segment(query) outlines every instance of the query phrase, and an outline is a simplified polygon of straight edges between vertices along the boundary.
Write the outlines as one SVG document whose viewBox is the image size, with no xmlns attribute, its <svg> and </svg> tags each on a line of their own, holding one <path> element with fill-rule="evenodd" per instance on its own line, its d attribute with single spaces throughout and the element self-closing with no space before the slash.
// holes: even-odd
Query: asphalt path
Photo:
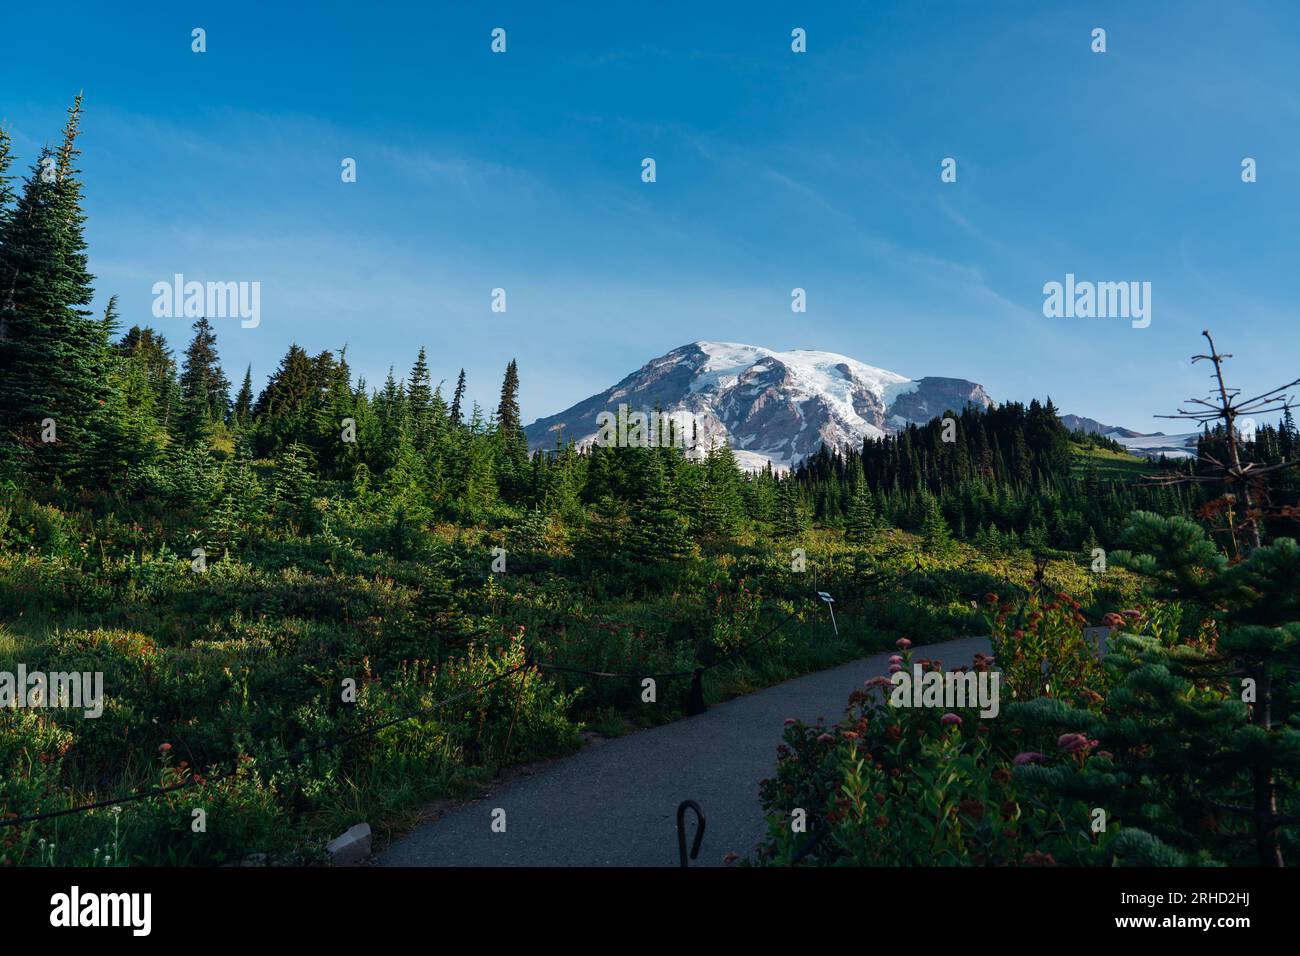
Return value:
<svg viewBox="0 0 1300 956">
<path fill-rule="evenodd" d="M 772 774 L 785 718 L 836 722 L 843 714 L 849 695 L 867 680 L 887 672 L 889 651 L 801 677 L 711 707 L 706 713 L 618 738 L 602 740 L 418 827 L 392 843 L 374 862 L 386 866 L 679 866 L 675 820 L 677 804 L 689 798 L 699 804 L 708 822 L 696 866 L 722 866 L 729 851 L 747 856 L 766 833 L 758 796 L 758 782 Z M 945 669 L 970 663 L 976 651 L 990 651 L 987 638 L 967 638 L 913 648 L 914 657 L 942 659 Z M 694 834 L 694 815 L 687 813 L 688 845 Z"/>
</svg>

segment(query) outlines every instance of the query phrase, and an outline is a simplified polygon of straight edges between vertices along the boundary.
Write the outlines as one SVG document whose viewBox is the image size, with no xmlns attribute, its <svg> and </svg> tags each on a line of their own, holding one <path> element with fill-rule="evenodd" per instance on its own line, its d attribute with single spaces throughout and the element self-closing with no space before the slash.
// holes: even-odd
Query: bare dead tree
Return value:
<svg viewBox="0 0 1300 956">
<path fill-rule="evenodd" d="M 1293 515 L 1293 507 L 1270 510 L 1269 483 L 1277 473 L 1300 466 L 1300 461 L 1293 460 L 1267 465 L 1241 460 L 1241 436 L 1236 426 L 1239 419 L 1282 412 L 1294 404 L 1294 397 L 1285 393 L 1300 384 L 1300 378 L 1246 399 L 1239 399 L 1240 390 L 1226 385 L 1223 362 L 1233 356 L 1218 352 L 1210 332 L 1202 331 L 1209 344 L 1209 354 L 1194 355 L 1191 362 L 1208 361 L 1213 364 L 1215 388 L 1205 399 L 1187 399 L 1186 405 L 1199 407 L 1179 408 L 1175 414 L 1155 417 L 1195 421 L 1203 427 L 1212 422 L 1223 422 L 1227 448 L 1226 461 L 1221 461 L 1201 448 L 1201 460 L 1211 466 L 1210 474 L 1182 474 L 1144 475 L 1142 480 L 1148 485 L 1213 484 L 1223 488 L 1223 494 L 1206 508 L 1209 515 L 1221 510 L 1226 517 L 1225 531 L 1229 534 L 1235 556 L 1243 556 L 1239 534 L 1244 534 L 1246 554 L 1261 546 L 1261 520 L 1267 516 Z"/>
</svg>

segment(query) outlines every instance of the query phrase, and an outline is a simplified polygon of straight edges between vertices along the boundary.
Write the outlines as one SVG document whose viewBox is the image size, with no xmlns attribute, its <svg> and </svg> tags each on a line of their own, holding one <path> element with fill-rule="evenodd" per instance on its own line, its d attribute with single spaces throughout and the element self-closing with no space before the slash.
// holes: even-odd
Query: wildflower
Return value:
<svg viewBox="0 0 1300 956">
<path fill-rule="evenodd" d="M 819 743 L 827 743 L 834 742 L 835 739 L 833 735 L 829 733 L 823 733 L 816 738 Z"/>
<path fill-rule="evenodd" d="M 158 747 L 160 754 L 167 754 L 172 748 L 172 744 L 164 742 Z"/>
<path fill-rule="evenodd" d="M 1006 782 L 1010 780 L 1012 776 L 1011 771 L 1004 767 L 1001 767 L 994 770 L 991 775 L 993 779 L 999 782 Z"/>
<path fill-rule="evenodd" d="M 983 599 L 985 604 L 992 606 L 998 604 L 998 594 L 991 592 L 985 594 Z"/>
<path fill-rule="evenodd" d="M 797 720 L 794 718 L 786 718 L 784 722 L 784 726 L 791 726 L 797 723 Z"/>
<path fill-rule="evenodd" d="M 962 722 L 962 718 L 958 715 L 952 712 L 944 714 L 941 718 L 941 725 L 950 726 L 959 726 Z"/>
<path fill-rule="evenodd" d="M 899 638 L 896 642 L 896 646 L 901 649 L 906 650 L 912 646 L 912 642 L 906 638 Z"/>
<path fill-rule="evenodd" d="M 889 668 L 889 673 L 893 674 L 899 672 L 903 670 L 902 666 L 898 664 L 891 664 Z"/>
<path fill-rule="evenodd" d="M 1124 622 L 1123 616 L 1115 612 L 1110 612 L 1104 616 L 1102 622 L 1103 626 L 1114 628 L 1123 626 Z"/>
<path fill-rule="evenodd" d="M 892 655 L 889 659 L 889 663 L 894 664 L 899 664 L 903 662 L 902 656 L 898 655 Z"/>
<path fill-rule="evenodd" d="M 724 864 L 730 865 L 740 859 L 740 855 L 734 851 L 727 853 L 724 857 Z"/>
<path fill-rule="evenodd" d="M 1096 745 L 1097 741 L 1090 741 L 1084 733 L 1065 733 L 1058 738 L 1057 745 L 1066 752 L 1076 754 L 1084 752 Z"/>
<path fill-rule="evenodd" d="M 1024 765 L 1041 761 L 1045 759 L 1045 755 L 1039 752 L 1023 752 L 1016 755 L 1012 762 L 1016 765 Z"/>
</svg>

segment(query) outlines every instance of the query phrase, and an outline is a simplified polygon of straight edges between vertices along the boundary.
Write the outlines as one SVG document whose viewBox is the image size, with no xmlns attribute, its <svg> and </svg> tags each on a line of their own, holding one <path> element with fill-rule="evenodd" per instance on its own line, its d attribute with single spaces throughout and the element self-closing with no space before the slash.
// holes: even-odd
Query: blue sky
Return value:
<svg viewBox="0 0 1300 956">
<path fill-rule="evenodd" d="M 59 130 L 73 94 L 86 90 L 83 148 L 91 261 L 101 302 L 118 293 L 125 323 L 152 323 L 180 348 L 190 336 L 186 320 L 151 318 L 152 284 L 182 271 L 188 279 L 262 283 L 262 324 L 253 330 L 218 319 L 219 351 L 236 382 L 250 361 L 259 386 L 293 340 L 313 352 L 346 344 L 352 367 L 377 386 L 392 363 L 400 376 L 426 344 L 436 381 L 466 368 L 472 397 L 492 405 L 507 361 L 519 359 L 525 420 L 560 411 L 673 347 L 701 338 L 834 351 L 911 376 L 943 375 L 976 379 L 998 400 L 1051 396 L 1062 409 L 1145 430 L 1180 428 L 1150 417 L 1207 388 L 1206 367 L 1187 363 L 1212 328 L 1244 389 L 1262 389 L 1299 375 L 1297 211 L 1300 201 L 1300 5 L 1292 2 L 937 2 L 682 4 L 359 4 L 220 3 L 11 5 L 0 19 L 0 119 L 11 129 L 23 167 Z M 1083 280 L 1152 282 L 1152 325 L 1139 330 L 1123 319 L 1044 318 L 1042 285 L 1070 272 Z M 790 312 L 790 289 L 807 289 L 808 312 Z M 942 158 L 957 159 L 958 182 L 939 182 Z M 808 53 L 790 52 L 792 28 L 807 30 Z M 1259 182 L 1241 183 L 1240 162 L 1257 159 Z M 342 158 L 357 159 L 358 182 L 340 182 Z M 508 312 L 489 311 L 492 288 L 506 288 Z M 1092 28 L 1107 29 L 1107 53 L 1090 52 Z M 207 53 L 191 53 L 191 28 L 207 30 Z M 507 30 L 506 54 L 490 53 L 492 28 Z M 641 183 L 641 159 L 655 157 L 658 182 Z"/>
</svg>

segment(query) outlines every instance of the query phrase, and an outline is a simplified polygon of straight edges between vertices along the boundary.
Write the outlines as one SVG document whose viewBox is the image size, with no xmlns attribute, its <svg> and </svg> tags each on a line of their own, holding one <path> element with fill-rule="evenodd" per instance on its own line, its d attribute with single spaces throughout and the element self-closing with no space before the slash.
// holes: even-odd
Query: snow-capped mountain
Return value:
<svg viewBox="0 0 1300 956">
<path fill-rule="evenodd" d="M 1151 434 L 1124 434 L 1129 430 L 1124 429 L 1110 432 L 1104 436 L 1116 440 L 1132 454 L 1153 459 L 1164 458 L 1196 458 L 1198 441 L 1201 433 L 1195 432 L 1169 435 L 1159 432 Z"/>
<path fill-rule="evenodd" d="M 636 443 L 640 437 L 626 426 L 633 413 L 667 414 L 687 445 L 702 449 L 728 441 L 742 467 L 758 468 L 769 462 L 779 468 L 795 464 L 825 444 L 834 447 L 859 444 L 866 437 L 879 437 L 911 422 L 925 422 L 948 409 L 959 410 L 969 403 L 983 408 L 994 404 L 981 385 L 961 379 L 933 377 L 913 379 L 834 353 L 805 350 L 781 352 L 750 345 L 701 341 L 685 345 L 651 361 L 610 388 L 554 416 L 540 419 L 525 429 L 531 448 L 554 448 L 558 436 L 585 446 L 594 441 Z M 650 444 L 655 441 L 651 423 Z"/>
<path fill-rule="evenodd" d="M 1163 456 L 1169 458 L 1196 457 L 1199 432 L 1168 435 L 1162 432 L 1142 433 L 1119 426 L 1106 425 L 1090 418 L 1068 414 L 1061 416 L 1061 420 L 1067 429 L 1074 430 L 1080 429 L 1089 434 L 1097 434 L 1116 441 L 1134 455 L 1155 459 Z"/>
<path fill-rule="evenodd" d="M 1116 439 L 1146 437 L 1141 433 L 1119 426 L 1107 425 L 1091 418 L 1070 414 L 1060 416 L 1063 425 L 1070 431 L 1081 430 L 1088 434 L 1096 434 Z"/>
</svg>

